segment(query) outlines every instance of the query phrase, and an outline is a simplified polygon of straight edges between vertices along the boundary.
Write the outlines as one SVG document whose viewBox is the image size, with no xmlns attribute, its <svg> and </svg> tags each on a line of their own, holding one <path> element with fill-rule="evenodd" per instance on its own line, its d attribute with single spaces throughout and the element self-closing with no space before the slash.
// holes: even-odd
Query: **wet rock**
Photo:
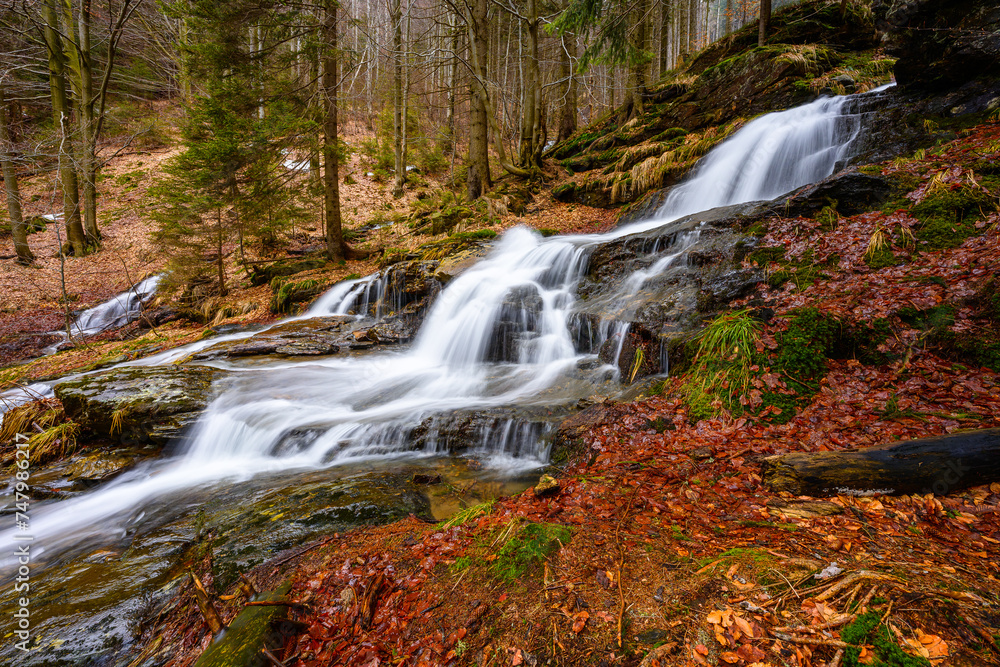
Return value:
<svg viewBox="0 0 1000 667">
<path fill-rule="evenodd" d="M 714 451 L 711 447 L 705 446 L 694 448 L 689 452 L 689 456 L 693 459 L 699 461 L 708 459 L 714 456 Z"/>
<path fill-rule="evenodd" d="M 571 406 L 523 406 L 456 411 L 432 416 L 425 419 L 408 434 L 414 449 L 432 450 L 454 454 L 477 450 L 485 453 L 504 452 L 513 456 L 529 456 L 541 454 L 545 446 L 543 441 L 555 423 L 574 410 Z"/>
<path fill-rule="evenodd" d="M 648 329 L 640 324 L 633 324 L 625 334 L 619 334 L 607 340 L 599 351 L 598 358 L 602 363 L 616 365 L 619 369 L 621 380 L 626 385 L 644 377 L 661 372 L 659 343 Z"/>
<path fill-rule="evenodd" d="M 194 423 L 213 397 L 212 384 L 225 375 L 224 371 L 203 367 L 150 367 L 118 368 L 57 384 L 53 390 L 62 403 L 68 417 L 81 425 L 85 432 L 119 438 L 127 442 L 148 442 L 158 445 L 163 445 L 181 435 L 185 428 Z"/>
<path fill-rule="evenodd" d="M 840 172 L 814 184 L 799 189 L 789 195 L 780 197 L 772 201 L 769 206 L 770 211 L 788 217 L 811 217 L 827 206 L 833 206 L 840 215 L 848 216 L 875 209 L 896 195 L 896 187 L 888 178 L 859 172 L 855 167 Z"/>
<path fill-rule="evenodd" d="M 560 423 L 552 442 L 551 460 L 555 463 L 565 462 L 583 454 L 585 444 L 583 438 L 591 430 L 613 422 L 617 417 L 616 403 L 601 402 L 591 405 L 582 411 L 567 418 Z"/>
<path fill-rule="evenodd" d="M 742 231 L 769 214 L 771 202 L 753 202 L 701 212 L 650 230 L 625 236 L 599 246 L 590 255 L 587 273 L 578 290 L 579 299 L 575 306 L 581 335 L 595 331 L 598 323 L 609 320 L 628 322 L 633 333 L 646 331 L 649 335 L 633 342 L 633 354 L 619 356 L 622 370 L 629 375 L 636 360 L 634 350 L 642 348 L 645 356 L 643 374 L 659 372 L 661 344 L 684 335 L 700 327 L 705 315 L 748 293 L 763 277 L 757 269 L 742 267 L 742 258 L 757 245 L 757 238 Z M 638 285 L 628 281 L 637 269 L 645 269 L 670 256 L 675 259 Z"/>
<path fill-rule="evenodd" d="M 561 487 L 558 481 L 553 477 L 549 475 L 543 475 L 533 489 L 535 496 L 542 497 L 557 494 Z"/>
<path fill-rule="evenodd" d="M 195 663 L 195 667 L 265 667 L 270 663 L 262 653 L 262 649 L 269 645 L 283 645 L 288 638 L 275 631 L 278 626 L 278 622 L 286 616 L 288 607 L 284 605 L 247 606 L 238 614 L 218 640 L 210 644 Z M 258 599 L 269 601 L 282 601 L 291 588 L 290 583 L 285 583 L 275 591 L 262 594 Z"/>
<path fill-rule="evenodd" d="M 349 344 L 358 325 L 353 317 L 345 316 L 327 316 L 286 322 L 254 335 L 249 338 L 224 341 L 194 353 L 184 361 L 199 361 L 223 358 L 236 358 L 276 354 L 288 356 L 319 356 L 339 353 L 341 347 Z"/>
<path fill-rule="evenodd" d="M 412 480 L 414 484 L 427 485 L 440 484 L 442 481 L 442 476 L 439 474 L 432 474 L 418 473 L 413 475 Z"/>
<path fill-rule="evenodd" d="M 517 362 L 522 341 L 537 334 L 538 317 L 542 309 L 542 298 L 535 287 L 513 289 L 503 301 L 487 346 L 486 362 Z"/>
<path fill-rule="evenodd" d="M 136 457 L 112 452 L 94 452 L 72 458 L 70 462 L 62 470 L 62 476 L 74 482 L 96 483 L 108 480 L 129 468 L 135 463 Z"/>
</svg>

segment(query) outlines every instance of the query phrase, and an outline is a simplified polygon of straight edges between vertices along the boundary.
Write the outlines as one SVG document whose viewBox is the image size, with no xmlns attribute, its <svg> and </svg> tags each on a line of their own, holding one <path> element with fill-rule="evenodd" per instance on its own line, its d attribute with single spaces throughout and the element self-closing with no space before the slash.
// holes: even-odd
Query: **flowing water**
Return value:
<svg viewBox="0 0 1000 667">
<path fill-rule="evenodd" d="M 615 391 L 617 367 L 595 363 L 594 351 L 608 338 L 625 333 L 627 317 L 600 321 L 587 346 L 573 330 L 577 288 L 594 247 L 629 234 L 660 228 L 683 216 L 719 206 L 771 198 L 830 175 L 846 158 L 861 126 L 858 117 L 841 113 L 846 98 L 826 98 L 796 109 L 767 115 L 752 121 L 709 154 L 689 180 L 673 189 L 658 217 L 604 234 L 544 238 L 525 228 L 513 228 L 497 241 L 486 257 L 447 284 L 433 302 L 413 342 L 404 349 L 361 356 L 336 356 L 307 361 L 270 360 L 252 366 L 217 363 L 233 372 L 194 429 L 186 449 L 171 458 L 149 462 L 82 497 L 32 508 L 32 556 L 57 564 L 98 544 L 113 550 L 138 549 L 162 537 L 179 515 L 190 514 L 209 496 L 223 494 L 239 504 L 238 489 L 285 484 L 293 488 L 296 475 L 313 480 L 319 470 L 329 480 L 375 466 L 405 465 L 444 453 L 440 425 L 454 414 L 496 410 L 543 410 L 569 406 L 604 385 L 606 394 Z M 477 426 L 474 453 L 499 475 L 512 476 L 547 464 L 546 424 L 502 414 Z M 334 313 L 376 318 L 397 309 L 383 274 L 337 284 L 301 318 Z M 627 278 L 616 297 L 620 311 L 627 312 L 629 300 L 644 283 L 680 261 L 698 231 L 676 235 L 657 262 Z M 220 337 L 130 364 L 165 365 L 220 341 Z M 3 545 L 14 545 L 15 530 L 0 534 Z M 68 574 L 60 585 L 71 588 L 73 580 Z"/>
</svg>

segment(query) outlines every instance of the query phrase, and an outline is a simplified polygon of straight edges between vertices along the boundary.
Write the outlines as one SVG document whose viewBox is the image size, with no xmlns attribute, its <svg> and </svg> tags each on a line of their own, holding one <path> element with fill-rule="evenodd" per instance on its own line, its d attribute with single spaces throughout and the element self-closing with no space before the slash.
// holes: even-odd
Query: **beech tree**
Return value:
<svg viewBox="0 0 1000 667">
<path fill-rule="evenodd" d="M 4 83 L 0 80 L 0 166 L 2 173 L 13 241 L 18 262 L 24 265 L 30 265 L 34 258 L 27 241 L 27 227 L 23 218 L 20 193 L 16 170 L 16 164 L 17 160 L 12 140 L 13 133 L 10 128 L 10 119 L 4 89 Z"/>
</svg>

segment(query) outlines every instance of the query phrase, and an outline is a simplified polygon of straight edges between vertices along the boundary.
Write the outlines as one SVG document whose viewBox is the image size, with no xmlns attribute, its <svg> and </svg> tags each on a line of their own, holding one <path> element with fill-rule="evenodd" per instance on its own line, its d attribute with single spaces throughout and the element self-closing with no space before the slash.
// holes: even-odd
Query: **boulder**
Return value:
<svg viewBox="0 0 1000 667">
<path fill-rule="evenodd" d="M 971 81 L 996 81 L 1000 76 L 1000 5 L 982 0 L 878 0 L 876 9 L 883 17 L 879 26 L 885 33 L 886 52 L 898 58 L 895 68 L 896 81 L 904 91 L 925 91 L 936 92 L 956 89 Z M 994 98 L 1000 95 L 994 84 L 991 91 Z"/>
<path fill-rule="evenodd" d="M 225 375 L 225 371 L 204 367 L 173 367 L 123 367 L 81 377 L 57 384 L 54 390 L 64 407 L 67 416 L 81 425 L 84 431 L 96 435 L 117 437 L 126 442 L 150 443 L 161 446 L 180 436 L 187 427 L 194 423 L 213 398 L 213 383 Z"/>
<path fill-rule="evenodd" d="M 266 355 L 303 356 L 320 356 L 334 354 L 349 345 L 357 325 L 355 318 L 348 316 L 325 316 L 282 323 L 248 338 L 224 341 L 194 353 L 184 361 L 201 361 L 222 358 L 235 358 Z"/>
</svg>

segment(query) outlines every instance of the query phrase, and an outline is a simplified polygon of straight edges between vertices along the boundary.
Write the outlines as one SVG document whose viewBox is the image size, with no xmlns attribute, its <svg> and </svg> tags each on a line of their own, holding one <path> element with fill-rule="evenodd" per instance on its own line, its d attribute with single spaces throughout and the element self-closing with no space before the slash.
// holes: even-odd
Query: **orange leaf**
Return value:
<svg viewBox="0 0 1000 667">
<path fill-rule="evenodd" d="M 722 652 L 720 658 L 725 662 L 731 664 L 735 664 L 740 661 L 740 657 L 734 652 Z"/>
<path fill-rule="evenodd" d="M 589 617 L 589 613 L 585 611 L 581 611 L 574 614 L 573 632 L 579 634 L 584 628 L 586 624 Z"/>
</svg>

